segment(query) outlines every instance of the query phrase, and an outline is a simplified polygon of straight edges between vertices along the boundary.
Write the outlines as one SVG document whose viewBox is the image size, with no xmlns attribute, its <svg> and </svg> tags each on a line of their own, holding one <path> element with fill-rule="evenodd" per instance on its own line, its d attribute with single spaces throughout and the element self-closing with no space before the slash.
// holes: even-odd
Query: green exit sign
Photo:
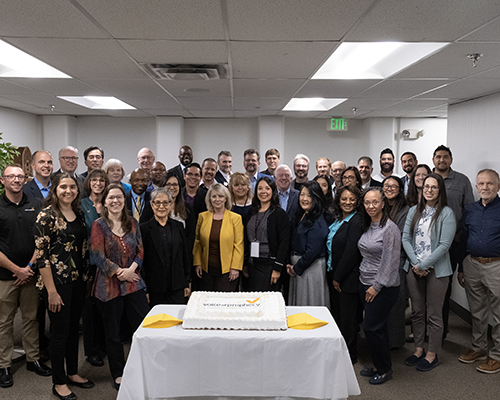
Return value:
<svg viewBox="0 0 500 400">
<path fill-rule="evenodd" d="M 342 118 L 331 118 L 331 119 L 327 121 L 327 130 L 330 131 L 347 131 L 348 129 L 348 122 L 346 119 Z"/>
</svg>

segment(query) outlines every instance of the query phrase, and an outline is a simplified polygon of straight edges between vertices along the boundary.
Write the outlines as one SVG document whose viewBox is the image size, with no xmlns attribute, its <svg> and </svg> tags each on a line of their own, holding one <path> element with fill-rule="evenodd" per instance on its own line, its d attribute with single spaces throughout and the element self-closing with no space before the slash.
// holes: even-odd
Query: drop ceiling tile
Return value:
<svg viewBox="0 0 500 400">
<path fill-rule="evenodd" d="M 126 96 L 161 96 L 165 95 L 165 91 L 152 80 L 146 77 L 143 79 L 84 79 L 85 82 L 101 90 L 109 95 L 117 97 Z"/>
<path fill-rule="evenodd" d="M 110 36 L 103 32 L 96 26 L 69 1 L 65 0 L 50 0 L 50 2 L 37 0 L 7 1 L 2 1 L 0 17 L 0 36 L 23 37 L 46 37 L 89 38 L 105 38 Z"/>
<path fill-rule="evenodd" d="M 392 77 L 396 79 L 415 78 L 462 78 L 477 74 L 488 70 L 492 68 L 500 66 L 500 43 L 456 43 L 446 47 L 442 50 L 417 63 L 398 74 Z M 481 53 L 485 55 L 478 62 L 476 68 L 473 68 L 472 61 L 466 56 L 473 53 Z"/>
<path fill-rule="evenodd" d="M 309 80 L 304 87 L 302 87 L 298 93 L 293 97 L 315 97 L 338 98 L 352 97 L 380 82 L 376 80 Z"/>
<path fill-rule="evenodd" d="M 7 78 L 3 79 L 0 79 L 0 95 L 4 96 L 13 95 L 35 95 L 40 93 L 36 90 L 31 88 L 20 82 L 15 81 L 13 78 Z"/>
<path fill-rule="evenodd" d="M 338 105 L 335 109 L 343 111 L 351 111 L 352 113 L 352 108 L 357 108 L 356 115 L 361 112 L 368 111 L 377 110 L 384 107 L 394 104 L 405 99 L 400 98 L 390 98 L 386 99 L 378 98 L 373 99 L 369 98 L 351 98 L 346 101 Z"/>
<path fill-rule="evenodd" d="M 177 97 L 177 100 L 186 108 L 192 112 L 204 110 L 229 110 L 232 114 L 232 106 L 230 98 L 207 98 L 185 97 Z"/>
<path fill-rule="evenodd" d="M 56 106 L 56 109 L 62 108 L 67 109 L 79 109 L 83 107 L 77 105 L 58 98 L 53 95 L 39 93 L 35 95 L 21 96 L 9 96 L 10 99 L 21 102 L 26 104 L 43 108 L 48 109 L 51 104 Z"/>
<path fill-rule="evenodd" d="M 468 0 L 442 0 L 438 1 L 432 0 L 406 1 L 396 0 L 380 0 L 374 6 L 354 29 L 346 36 L 345 41 L 400 41 L 417 42 L 421 41 L 450 42 L 457 39 L 489 21 L 499 13 L 498 2 L 489 0 L 476 0 L 472 2 Z"/>
<path fill-rule="evenodd" d="M 0 107 L 3 107 L 15 109 L 34 108 L 36 108 L 36 106 L 31 105 L 24 102 L 20 99 L 15 100 L 10 97 L 9 98 L 1 97 L 0 98 Z"/>
<path fill-rule="evenodd" d="M 379 111 L 374 111 L 367 113 L 362 117 L 366 118 L 370 118 L 377 117 L 383 118 L 388 117 L 397 118 L 407 116 L 409 114 L 404 112 L 398 111 L 399 112 L 393 111 L 377 110 Z"/>
<path fill-rule="evenodd" d="M 172 81 L 164 79 L 166 80 L 157 80 L 158 84 L 165 88 L 170 93 L 175 96 L 188 97 L 230 97 L 231 95 L 229 80 L 216 80 L 206 81 L 202 80 L 198 81 Z M 198 92 L 195 90 L 201 90 Z"/>
<path fill-rule="evenodd" d="M 493 68 L 483 73 L 479 73 L 479 74 L 473 76 L 474 79 L 500 79 L 500 67 L 498 68 Z"/>
<path fill-rule="evenodd" d="M 151 115 L 147 113 L 140 110 L 102 110 L 102 113 L 108 116 L 115 117 L 150 117 Z"/>
<path fill-rule="evenodd" d="M 293 41 L 316 40 L 340 40 L 350 28 L 363 14 L 373 1 L 371 0 L 336 1 L 333 5 L 331 0 L 300 1 L 296 0 L 232 0 L 227 2 L 228 8 L 229 32 L 231 40 L 274 41 L 278 40 Z"/>
<path fill-rule="evenodd" d="M 444 80 L 388 80 L 381 82 L 377 85 L 357 95 L 356 97 L 363 98 L 391 98 L 398 97 L 407 98 L 418 95 L 432 89 L 444 85 L 450 81 L 442 79 Z"/>
<path fill-rule="evenodd" d="M 486 24 L 485 25 L 462 38 L 459 42 L 487 42 L 496 41 L 500 40 L 500 19 L 497 18 L 492 21 Z"/>
<path fill-rule="evenodd" d="M 309 78 L 332 53 L 339 43 L 309 42 L 272 42 L 267 43 L 261 42 L 231 42 L 231 48 L 233 71 L 233 78 L 240 79 L 248 79 L 265 78 L 269 79 L 286 78 Z"/>
<path fill-rule="evenodd" d="M 182 41 L 160 40 L 118 40 L 123 47 L 136 61 L 141 62 L 180 64 L 202 64 L 227 63 L 228 59 L 227 44 L 223 41 Z"/>
<path fill-rule="evenodd" d="M 197 118 L 233 118 L 235 114 L 231 111 L 223 110 L 190 110 L 194 117 Z"/>
<path fill-rule="evenodd" d="M 9 42 L 37 58 L 75 78 L 110 78 L 123 79 L 144 78 L 145 74 L 126 54 L 117 43 L 112 40 L 80 39 L 48 39 L 26 38 L 12 38 Z"/>
<path fill-rule="evenodd" d="M 446 105 L 447 104 L 440 100 L 409 100 L 401 102 L 384 108 L 380 111 L 397 111 L 395 112 L 406 111 L 411 112 L 416 111 L 420 111 L 435 107 Z"/>
<path fill-rule="evenodd" d="M 451 98 L 460 99 L 467 99 L 489 94 L 496 92 L 500 90 L 500 80 L 494 79 L 467 79 L 452 83 L 444 87 L 428 93 L 424 96 L 427 97 Z"/>
<path fill-rule="evenodd" d="M 87 95 L 102 96 L 107 94 L 105 92 L 75 79 L 44 79 L 22 78 L 9 78 L 9 81 L 32 88 L 32 89 L 49 94 L 61 96 L 83 96 Z"/>
<path fill-rule="evenodd" d="M 281 111 L 285 106 L 288 103 L 289 99 L 277 98 L 249 98 L 237 97 L 234 101 L 234 106 L 235 110 L 256 110 L 254 109 L 277 111 Z"/>
<path fill-rule="evenodd" d="M 278 97 L 291 98 L 294 94 L 306 81 L 305 79 L 234 79 L 233 81 L 234 93 L 236 97 Z"/>
<path fill-rule="evenodd" d="M 184 110 L 169 110 L 161 109 L 157 108 L 159 109 L 143 109 L 143 111 L 151 115 L 158 116 L 178 116 L 186 118 L 194 117 L 193 116 L 189 111 L 182 109 Z"/>
<path fill-rule="evenodd" d="M 264 116 L 277 115 L 277 111 L 273 111 L 257 110 L 253 111 L 247 110 L 235 110 L 234 115 L 237 118 L 256 118 L 262 116 Z"/>
<path fill-rule="evenodd" d="M 193 39 L 224 40 L 224 34 L 221 9 L 219 0 L 163 0 L 129 1 L 125 3 L 118 1 L 84 0 L 77 0 L 110 34 L 117 38 L 150 39 L 173 39 L 186 40 Z"/>
<path fill-rule="evenodd" d="M 180 104 L 175 101 L 172 97 L 167 94 L 164 94 L 160 96 L 136 96 L 130 95 L 124 96 L 120 96 L 119 99 L 132 106 L 138 109 L 158 109 L 175 110 L 179 110 L 183 108 Z"/>
</svg>

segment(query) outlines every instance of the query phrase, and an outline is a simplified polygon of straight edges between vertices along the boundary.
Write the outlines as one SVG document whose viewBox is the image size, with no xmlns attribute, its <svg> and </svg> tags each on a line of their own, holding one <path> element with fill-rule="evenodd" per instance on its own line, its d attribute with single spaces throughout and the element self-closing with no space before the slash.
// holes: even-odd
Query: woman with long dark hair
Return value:
<svg viewBox="0 0 500 400">
<path fill-rule="evenodd" d="M 293 229 L 291 249 L 292 253 L 291 264 L 287 264 L 287 270 L 290 276 L 289 306 L 324 306 L 329 307 L 329 299 L 328 288 L 325 277 L 326 271 L 326 248 L 325 244 L 328 233 L 328 226 L 323 218 L 322 197 L 322 191 L 317 181 L 310 181 L 304 184 L 300 193 L 298 217 Z"/>
<path fill-rule="evenodd" d="M 145 283 L 141 276 L 140 271 L 143 260 L 143 245 L 138 223 L 134 218 L 130 216 L 125 205 L 125 192 L 121 184 L 111 184 L 104 190 L 101 201 L 102 207 L 101 217 L 92 224 L 91 243 L 92 257 L 97 267 L 96 281 L 94 288 L 94 296 L 103 303 L 104 317 L 104 325 L 109 365 L 115 388 L 119 388 L 125 364 L 125 359 L 123 346 L 120 340 L 120 325 L 123 315 L 126 316 L 133 332 L 137 329 L 149 310 Z"/>
<path fill-rule="evenodd" d="M 246 228 L 246 244 L 248 257 L 248 270 L 249 278 L 248 291 L 278 291 L 280 287 L 280 277 L 286 264 L 288 255 L 290 236 L 290 226 L 289 219 L 285 211 L 280 207 L 277 188 L 275 181 L 268 177 L 262 177 L 257 182 L 248 221 Z"/>
<path fill-rule="evenodd" d="M 439 364 L 437 354 L 441 348 L 443 330 L 442 309 L 452 269 L 448 251 L 453 241 L 456 230 L 456 221 L 453 211 L 447 205 L 446 187 L 443 179 L 439 174 L 431 173 L 423 180 L 423 193 L 418 204 L 410 209 L 406 221 L 403 236 L 403 244 L 409 260 L 405 267 L 409 292 L 412 300 L 412 325 L 415 341 L 415 353 L 405 360 L 405 364 L 409 366 L 416 366 L 419 371 L 430 371 Z M 429 337 L 427 354 L 423 348 L 426 331 Z"/>
<path fill-rule="evenodd" d="M 427 175 L 428 175 L 432 172 L 430 168 L 425 164 L 418 164 L 410 175 L 410 180 L 408 188 L 408 192 L 406 197 L 406 201 L 409 207 L 412 207 L 418 204 L 420 199 L 422 195 L 422 191 L 423 181 Z"/>
<path fill-rule="evenodd" d="M 318 175 L 313 178 L 320 186 L 323 194 L 322 199 L 323 215 L 328 225 L 330 225 L 334 220 L 335 209 L 334 208 L 334 198 L 332 190 L 332 186 L 334 182 L 333 178 L 326 176 L 322 175 Z"/>
<path fill-rule="evenodd" d="M 365 231 L 357 244 L 362 256 L 362 261 L 360 265 L 360 293 L 364 306 L 365 315 L 363 324 L 366 338 L 368 343 L 374 368 L 368 367 L 361 371 L 361 375 L 370 377 L 369 384 L 382 384 L 392 378 L 392 368 L 387 321 L 390 312 L 398 297 L 400 280 L 399 269 L 399 264 L 401 249 L 401 233 L 396 224 L 389 219 L 387 201 L 380 187 L 369 187 L 363 196 Z"/>
<path fill-rule="evenodd" d="M 362 309 L 359 294 L 359 266 L 362 258 L 357 245 L 363 232 L 362 215 L 358 210 L 360 202 L 361 193 L 355 184 L 338 188 L 334 203 L 335 207 L 335 221 L 330 225 L 327 243 L 328 254 L 327 267 L 327 281 L 329 289 L 331 309 L 332 314 L 347 344 L 351 360 L 353 364 L 357 362 L 357 337 L 362 316 Z"/>
<path fill-rule="evenodd" d="M 52 366 L 53 394 L 61 399 L 76 399 L 76 395 L 68 388 L 67 383 L 83 388 L 92 388 L 95 383 L 78 375 L 78 326 L 84 304 L 89 267 L 88 243 L 83 214 L 80 209 L 80 189 L 75 177 L 66 173 L 60 173 L 54 179 L 46 201 L 47 207 L 40 212 L 35 223 L 35 236 L 37 265 L 41 275 L 40 285 L 44 287 L 43 294 L 46 301 L 51 327 L 50 354 Z"/>
</svg>

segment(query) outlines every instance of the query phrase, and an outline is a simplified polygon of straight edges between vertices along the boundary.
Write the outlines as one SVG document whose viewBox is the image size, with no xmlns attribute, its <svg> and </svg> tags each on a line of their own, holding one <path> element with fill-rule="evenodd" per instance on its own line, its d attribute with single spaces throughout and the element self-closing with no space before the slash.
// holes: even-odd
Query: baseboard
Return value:
<svg viewBox="0 0 500 400">
<path fill-rule="evenodd" d="M 470 325 L 472 325 L 472 321 L 470 311 L 465 308 L 456 302 L 454 300 L 450 299 L 450 310 L 457 315 L 457 316 Z"/>
</svg>

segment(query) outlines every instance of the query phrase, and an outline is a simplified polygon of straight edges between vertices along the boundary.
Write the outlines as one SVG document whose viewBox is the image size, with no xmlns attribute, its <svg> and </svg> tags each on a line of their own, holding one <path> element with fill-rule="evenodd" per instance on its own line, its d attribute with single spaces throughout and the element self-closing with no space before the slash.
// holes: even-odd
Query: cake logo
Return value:
<svg viewBox="0 0 500 400">
<path fill-rule="evenodd" d="M 218 298 L 213 298 L 206 301 L 202 303 L 204 308 L 209 309 L 223 309 L 228 310 L 233 309 L 246 310 L 257 309 L 261 307 L 260 297 L 253 300 L 236 299 Z"/>
<path fill-rule="evenodd" d="M 254 300 L 245 300 L 249 303 L 252 304 L 257 302 L 260 298 L 261 297 L 258 298 Z"/>
</svg>

